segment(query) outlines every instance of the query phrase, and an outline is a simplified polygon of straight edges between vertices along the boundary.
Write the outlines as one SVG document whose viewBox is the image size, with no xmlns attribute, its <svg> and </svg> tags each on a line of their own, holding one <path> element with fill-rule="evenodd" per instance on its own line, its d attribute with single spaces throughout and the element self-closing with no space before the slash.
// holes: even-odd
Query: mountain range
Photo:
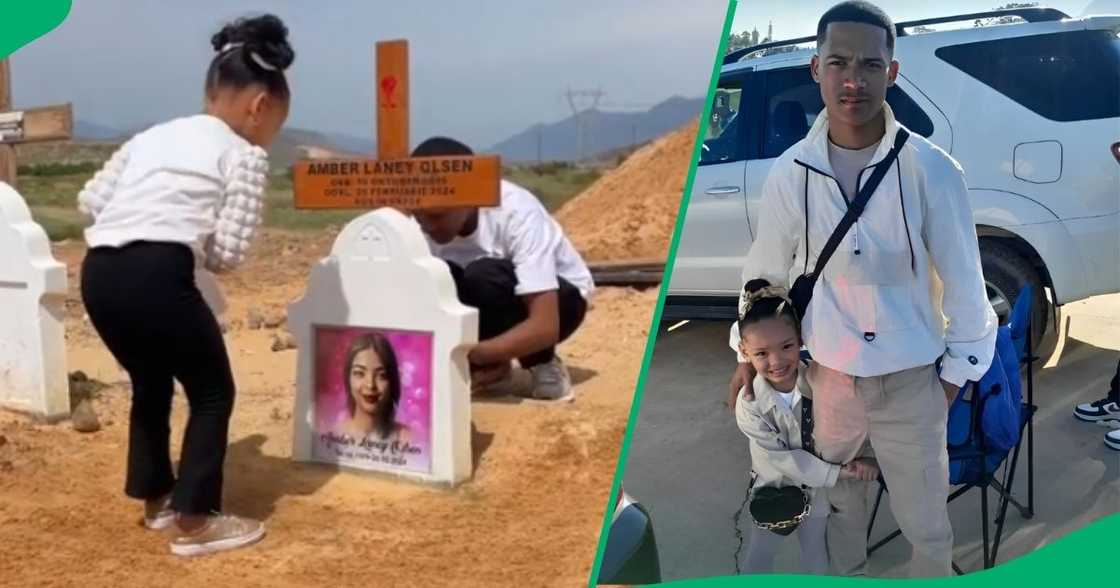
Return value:
<svg viewBox="0 0 1120 588">
<path fill-rule="evenodd" d="M 643 143 L 666 134 L 700 115 L 705 101 L 701 98 L 690 99 L 677 96 L 668 99 L 644 112 L 618 112 L 599 110 L 589 110 L 582 113 L 582 147 L 580 143 L 580 120 L 574 115 L 555 123 L 535 125 L 491 147 L 487 152 L 499 154 L 506 161 L 572 161 Z"/>
<path fill-rule="evenodd" d="M 581 157 L 592 157 L 645 142 L 669 132 L 699 115 L 703 106 L 703 98 L 690 99 L 677 96 L 670 98 L 644 112 L 621 112 L 601 110 L 585 110 L 578 119 L 575 114 L 555 123 L 534 125 L 492 146 L 483 152 L 498 154 L 506 161 L 517 162 L 535 161 L 539 158 L 546 161 L 573 161 Z M 307 147 L 317 147 L 344 154 L 373 154 L 376 149 L 374 140 L 338 133 L 327 133 L 292 127 L 283 130 L 270 150 L 270 158 L 276 167 L 286 167 L 304 155 Z M 74 135 L 77 140 L 98 141 L 121 141 L 146 127 L 118 129 L 91 121 L 75 120 Z M 582 150 L 579 136 L 582 121 Z"/>
</svg>

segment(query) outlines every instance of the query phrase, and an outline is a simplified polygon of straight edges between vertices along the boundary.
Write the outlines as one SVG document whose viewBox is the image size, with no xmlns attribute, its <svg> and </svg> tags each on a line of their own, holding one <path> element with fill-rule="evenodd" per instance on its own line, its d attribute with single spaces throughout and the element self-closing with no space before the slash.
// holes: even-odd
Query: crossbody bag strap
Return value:
<svg viewBox="0 0 1120 588">
<path fill-rule="evenodd" d="M 813 275 L 820 276 L 825 266 L 848 231 L 862 213 L 867 203 L 889 169 L 894 163 L 898 155 L 910 135 L 905 129 L 899 129 L 893 146 L 884 159 L 876 165 L 874 171 L 857 196 L 850 204 L 845 214 L 826 243 L 816 262 Z"/>
</svg>

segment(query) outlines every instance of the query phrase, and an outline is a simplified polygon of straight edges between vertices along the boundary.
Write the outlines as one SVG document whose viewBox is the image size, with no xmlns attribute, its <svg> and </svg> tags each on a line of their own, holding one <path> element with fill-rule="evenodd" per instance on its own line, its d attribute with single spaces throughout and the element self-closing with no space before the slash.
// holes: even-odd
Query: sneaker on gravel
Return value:
<svg viewBox="0 0 1120 588">
<path fill-rule="evenodd" d="M 182 556 L 196 556 L 234 549 L 246 546 L 260 540 L 265 534 L 264 526 L 261 522 L 248 518 L 225 514 L 215 514 L 208 517 L 206 523 L 194 531 L 187 532 L 183 531 L 169 542 L 172 554 Z"/>
<path fill-rule="evenodd" d="M 169 494 L 163 498 L 153 502 L 146 501 L 143 523 L 146 528 L 152 530 L 164 530 L 171 527 L 175 522 L 176 512 L 170 508 L 171 495 Z"/>
<path fill-rule="evenodd" d="M 530 398 L 538 400 L 544 400 L 556 402 L 571 402 L 574 398 L 569 371 L 559 357 L 555 357 L 548 362 L 531 367 L 530 371 L 532 375 L 532 386 L 528 393 Z"/>
<path fill-rule="evenodd" d="M 1107 433 L 1104 440 L 1105 444 L 1110 448 L 1114 450 L 1120 451 L 1120 429 L 1116 429 Z"/>
<path fill-rule="evenodd" d="M 1081 404 L 1076 407 L 1074 413 L 1075 417 L 1083 421 L 1092 422 L 1115 427 L 1120 427 L 1120 404 L 1108 398 L 1103 398 L 1091 403 Z"/>
</svg>

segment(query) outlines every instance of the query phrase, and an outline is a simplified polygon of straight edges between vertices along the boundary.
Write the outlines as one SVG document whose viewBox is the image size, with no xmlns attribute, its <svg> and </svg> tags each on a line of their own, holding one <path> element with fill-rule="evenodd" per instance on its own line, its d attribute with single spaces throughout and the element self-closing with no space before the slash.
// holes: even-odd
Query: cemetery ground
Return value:
<svg viewBox="0 0 1120 588">
<path fill-rule="evenodd" d="M 472 405 L 473 477 L 455 490 L 290 461 L 297 351 L 286 348 L 285 307 L 303 294 L 312 265 L 327 253 L 340 228 L 362 211 L 294 211 L 287 177 L 280 171 L 272 184 L 265 225 L 246 264 L 220 280 L 229 308 L 223 320 L 238 388 L 226 460 L 225 509 L 265 520 L 269 535 L 255 547 L 195 560 L 178 559 L 168 554 L 167 537 L 140 527 L 141 504 L 123 495 L 130 391 L 126 374 L 116 365 L 86 318 L 78 290 L 84 246 L 73 198 L 98 165 L 75 161 L 71 151 L 35 161 L 20 151 L 21 162 L 39 167 L 36 173 L 23 173 L 18 188 L 54 240 L 54 257 L 68 266 L 69 286 L 65 312 L 69 372 L 82 371 L 90 380 L 72 386 L 73 401 L 89 395 L 101 426 L 94 433 L 77 433 L 69 420 L 50 425 L 0 410 L 0 575 L 24 585 L 270 585 L 575 585 L 587 582 L 658 291 L 600 287 L 582 328 L 559 349 L 571 369 L 577 397 L 574 403 L 548 406 L 509 397 L 478 399 Z M 547 165 L 537 169 L 510 169 L 507 177 L 537 191 L 553 210 L 598 177 L 599 171 Z M 188 410 L 182 394 L 176 394 L 172 421 L 173 456 L 177 456 Z M 104 160 L 112 149 L 91 146 L 92 159 Z M 617 202 L 605 198 L 599 204 L 620 215 Z M 659 236 L 661 252 L 669 238 Z"/>
<path fill-rule="evenodd" d="M 244 585 L 425 585 L 574 584 L 587 582 L 657 291 L 600 288 L 584 327 L 560 348 L 573 373 L 578 398 L 573 404 L 550 406 L 507 398 L 478 399 L 473 405 L 474 478 L 452 490 L 290 461 L 296 350 L 273 351 L 274 339 L 284 338 L 284 305 L 302 295 L 311 264 L 328 252 L 334 231 L 300 232 L 266 229 L 245 267 L 221 279 L 228 305 L 226 338 L 238 386 L 226 467 L 225 506 L 229 511 L 265 519 L 270 534 L 258 546 L 207 558 L 185 560 L 169 556 L 165 537 L 139 526 L 140 504 L 122 495 L 129 403 L 128 378 L 112 359 L 86 319 L 77 288 L 84 247 L 76 240 L 54 246 L 54 255 L 68 267 L 70 291 L 65 305 L 69 370 L 85 372 L 92 383 L 75 387 L 71 394 L 91 394 L 102 430 L 91 434 L 77 433 L 67 420 L 52 426 L 0 411 L 0 498 L 0 578 L 21 578 L 22 585 L 152 585 L 161 583 Z M 174 456 L 188 415 L 185 399 L 177 393 L 172 428 Z"/>
</svg>

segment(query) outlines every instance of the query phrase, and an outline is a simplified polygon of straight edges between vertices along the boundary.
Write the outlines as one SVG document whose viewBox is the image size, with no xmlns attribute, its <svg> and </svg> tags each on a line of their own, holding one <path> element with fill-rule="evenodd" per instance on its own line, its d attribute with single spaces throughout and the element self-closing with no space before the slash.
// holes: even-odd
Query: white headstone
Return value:
<svg viewBox="0 0 1120 588">
<path fill-rule="evenodd" d="M 0 182 L 0 406 L 55 420 L 70 414 L 64 323 L 64 305 L 67 288 L 66 266 L 53 258 L 46 232 L 34 221 L 22 197 L 8 184 Z"/>
<path fill-rule="evenodd" d="M 477 340 L 477 311 L 460 303 L 446 262 L 432 256 L 417 223 L 392 208 L 371 211 L 349 223 L 336 239 L 330 255 L 313 267 L 305 296 L 288 307 L 288 324 L 298 346 L 293 458 L 394 474 L 423 481 L 455 484 L 470 477 L 472 464 L 469 369 L 466 352 Z"/>
</svg>

